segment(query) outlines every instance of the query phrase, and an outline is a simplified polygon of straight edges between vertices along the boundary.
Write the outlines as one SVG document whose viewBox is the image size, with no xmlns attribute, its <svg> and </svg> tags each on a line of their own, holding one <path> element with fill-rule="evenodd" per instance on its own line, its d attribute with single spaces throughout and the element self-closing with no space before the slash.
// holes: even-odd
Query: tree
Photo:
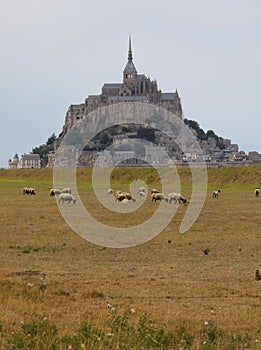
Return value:
<svg viewBox="0 0 261 350">
<path fill-rule="evenodd" d="M 47 154 L 53 151 L 54 151 L 54 145 L 55 141 L 57 138 L 57 137 L 54 132 L 47 140 L 46 143 L 32 149 L 32 154 L 39 154 L 40 156 L 41 162 L 43 167 L 47 166 L 48 158 Z"/>
<path fill-rule="evenodd" d="M 184 123 L 190 127 L 188 128 L 190 128 L 196 131 L 198 139 L 203 140 L 207 139 L 206 138 L 205 132 L 200 127 L 198 122 L 193 120 L 184 119 Z"/>
<path fill-rule="evenodd" d="M 213 130 L 208 130 L 206 133 L 206 139 L 210 138 L 211 137 L 217 140 L 218 137 Z"/>
<path fill-rule="evenodd" d="M 46 145 L 49 146 L 53 146 L 55 141 L 57 137 L 54 132 L 47 140 Z"/>
</svg>

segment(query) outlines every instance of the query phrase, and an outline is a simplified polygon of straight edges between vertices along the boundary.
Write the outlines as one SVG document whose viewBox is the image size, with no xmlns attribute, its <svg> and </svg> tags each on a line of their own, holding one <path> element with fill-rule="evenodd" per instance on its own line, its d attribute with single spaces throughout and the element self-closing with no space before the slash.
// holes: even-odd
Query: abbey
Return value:
<svg viewBox="0 0 261 350">
<path fill-rule="evenodd" d="M 127 63 L 123 71 L 123 79 L 121 83 L 105 83 L 101 89 L 101 94 L 97 95 L 90 95 L 86 98 L 84 103 L 70 106 L 66 114 L 65 123 L 60 137 L 63 137 L 67 132 L 76 122 L 78 120 L 82 119 L 94 110 L 100 107 L 116 103 L 129 102 L 141 102 L 153 104 L 165 108 L 177 116 L 182 119 L 182 108 L 180 98 L 177 90 L 174 92 L 162 92 L 158 88 L 156 80 L 152 80 L 143 74 L 138 74 L 137 70 L 133 62 L 131 37 L 129 37 L 129 46 Z"/>
</svg>

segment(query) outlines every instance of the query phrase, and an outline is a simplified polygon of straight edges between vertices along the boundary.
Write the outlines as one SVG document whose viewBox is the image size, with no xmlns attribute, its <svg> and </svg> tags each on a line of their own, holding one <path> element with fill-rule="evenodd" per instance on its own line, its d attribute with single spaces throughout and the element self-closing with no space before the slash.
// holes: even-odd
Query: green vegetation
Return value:
<svg viewBox="0 0 261 350">
<path fill-rule="evenodd" d="M 57 138 L 57 137 L 54 132 L 47 140 L 46 143 L 43 144 L 37 147 L 35 147 L 32 149 L 32 153 L 35 154 L 39 154 L 41 159 L 42 165 L 42 167 L 45 167 L 47 164 L 48 160 L 47 156 L 50 152 L 54 151 L 54 145 L 55 141 Z"/>
<path fill-rule="evenodd" d="M 36 252 L 36 253 L 41 252 L 51 252 L 55 253 L 60 251 L 64 249 L 66 247 L 66 243 L 61 244 L 63 245 L 58 245 L 47 247 L 49 246 L 43 246 L 41 247 L 37 246 L 33 246 L 29 245 L 29 246 L 10 245 L 9 248 L 18 252 L 19 253 L 28 254 Z"/>
<path fill-rule="evenodd" d="M 56 325 L 47 320 L 22 323 L 21 330 L 11 335 L 7 335 L 6 339 L 2 345 L 2 349 L 9 350 L 21 349 L 32 350 L 65 350 L 69 349 L 74 350 L 84 349 L 93 350 L 110 350 L 125 349 L 138 350 L 142 349 L 147 350 L 173 350 L 177 349 L 196 350 L 215 350 L 222 349 L 233 350 L 245 348 L 249 348 L 250 344 L 255 344 L 248 334 L 239 335 L 227 334 L 220 330 L 215 323 L 205 324 L 198 335 L 194 335 L 187 333 L 184 327 L 179 327 L 174 331 L 169 331 L 163 326 L 158 326 L 154 325 L 148 320 L 146 315 L 141 315 L 139 319 L 134 323 L 130 321 L 128 313 L 121 316 L 116 313 L 107 318 L 106 330 L 93 325 L 85 321 L 82 322 L 78 329 L 72 334 L 59 336 L 59 331 Z M 5 331 L 2 326 L 0 332 L 5 337 Z M 251 347 L 251 349 L 258 349 L 258 342 L 256 342 L 256 347 Z"/>
<path fill-rule="evenodd" d="M 208 168 L 208 185 L 209 189 L 217 188 L 217 186 L 225 188 L 252 189 L 256 187 L 261 187 L 261 167 L 257 165 L 253 166 L 243 166 L 215 168 Z M 10 183 L 17 188 L 21 188 L 21 186 L 30 186 L 34 187 L 38 182 L 40 180 L 45 182 L 44 186 L 48 188 L 52 188 L 52 180 L 53 170 L 49 168 L 44 169 L 38 169 L 0 170 L 0 184 Z M 115 168 L 112 173 L 112 182 L 127 183 L 136 179 L 143 179 L 148 184 L 159 183 L 160 179 L 155 169 L 151 168 Z M 180 179 L 182 185 L 187 186 L 191 186 L 191 171 L 189 167 L 177 168 Z M 92 169 L 88 168 L 77 169 L 77 181 L 91 183 L 92 179 Z M 172 170 L 170 169 L 165 169 L 166 174 Z"/>
<path fill-rule="evenodd" d="M 197 138 L 201 141 L 206 140 L 207 142 L 208 138 L 213 138 L 216 140 L 216 144 L 218 148 L 223 149 L 225 148 L 225 146 L 223 142 L 224 139 L 221 137 L 215 134 L 216 133 L 212 130 L 207 130 L 207 132 L 204 132 L 202 128 L 200 128 L 200 126 L 198 122 L 193 120 L 184 119 L 184 123 L 190 127 L 188 128 L 190 128 L 196 131 L 197 135 Z"/>
</svg>

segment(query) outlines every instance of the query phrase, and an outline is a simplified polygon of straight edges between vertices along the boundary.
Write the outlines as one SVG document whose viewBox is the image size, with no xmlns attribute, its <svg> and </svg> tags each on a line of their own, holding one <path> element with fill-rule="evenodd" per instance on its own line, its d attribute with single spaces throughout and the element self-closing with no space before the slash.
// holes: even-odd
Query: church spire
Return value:
<svg viewBox="0 0 261 350">
<path fill-rule="evenodd" d="M 125 83 L 127 81 L 125 80 L 133 79 L 136 77 L 137 73 L 137 71 L 133 62 L 132 47 L 131 36 L 129 36 L 129 42 L 128 57 L 128 61 L 125 68 L 123 72 L 123 79 Z"/>
<path fill-rule="evenodd" d="M 133 58 L 132 55 L 131 40 L 131 36 L 129 36 L 129 46 L 128 57 L 128 61 L 132 61 Z"/>
</svg>

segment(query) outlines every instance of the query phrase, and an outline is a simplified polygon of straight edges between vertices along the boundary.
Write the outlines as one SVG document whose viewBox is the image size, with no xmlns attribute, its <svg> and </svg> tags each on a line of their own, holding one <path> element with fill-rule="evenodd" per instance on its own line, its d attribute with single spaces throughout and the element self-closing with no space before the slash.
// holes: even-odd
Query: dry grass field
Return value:
<svg viewBox="0 0 261 350">
<path fill-rule="evenodd" d="M 0 170 L 0 265 L 0 344 L 5 344 L 6 339 L 20 330 L 22 324 L 34 321 L 48 320 L 56 325 L 60 336 L 74 334 L 84 320 L 105 332 L 110 332 L 107 320 L 115 313 L 120 315 L 127 314 L 133 325 L 144 314 L 154 327 L 163 326 L 168 330 L 183 329 L 200 341 L 200 336 L 206 324 L 215 324 L 223 333 L 241 335 L 248 334 L 251 340 L 248 349 L 261 349 L 261 282 L 255 279 L 256 269 L 261 270 L 261 198 L 254 198 L 254 188 L 261 185 L 261 167 L 248 167 L 209 169 L 208 190 L 206 200 L 200 215 L 190 230 L 184 234 L 179 234 L 179 227 L 187 207 L 181 203 L 175 216 L 167 228 L 152 240 L 139 246 L 124 249 L 108 248 L 95 245 L 81 238 L 68 226 L 61 215 L 54 198 L 49 196 L 49 189 L 53 187 L 51 169 L 37 170 Z M 142 207 L 133 214 L 112 214 L 95 200 L 91 185 L 91 169 L 80 169 L 77 178 L 82 200 L 86 207 L 97 219 L 113 226 L 122 225 L 135 225 L 152 214 L 158 204 L 152 203 L 148 197 Z M 115 169 L 111 184 L 114 189 L 128 189 L 129 182 L 138 177 L 148 181 L 148 188 L 158 187 L 157 173 L 150 169 Z M 189 198 L 191 193 L 191 178 L 189 169 L 180 169 L 180 175 L 183 194 Z M 23 186 L 35 187 L 36 196 L 22 195 Z M 219 198 L 213 199 L 210 192 L 218 188 L 222 189 Z"/>
</svg>

